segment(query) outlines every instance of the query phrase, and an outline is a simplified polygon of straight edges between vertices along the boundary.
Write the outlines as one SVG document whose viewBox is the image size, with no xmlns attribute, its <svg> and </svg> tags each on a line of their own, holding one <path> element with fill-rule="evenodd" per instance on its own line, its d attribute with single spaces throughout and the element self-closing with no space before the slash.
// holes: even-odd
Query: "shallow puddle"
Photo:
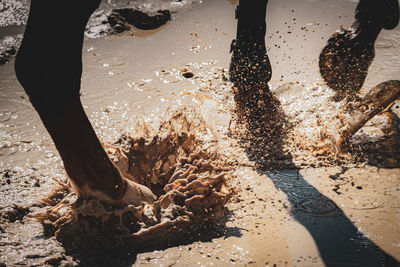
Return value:
<svg viewBox="0 0 400 267">
<path fill-rule="evenodd" d="M 131 250 L 98 255 L 82 254 L 53 237 L 55 228 L 48 230 L 30 217 L 53 209 L 61 201 L 49 224 L 64 216 L 75 199 L 73 195 L 67 197 L 68 189 L 52 196 L 54 201 L 42 204 L 41 199 L 54 191 L 54 178 L 63 183 L 67 182 L 58 153 L 14 75 L 12 63 L 0 66 L 0 191 L 0 262 L 9 265 L 52 265 L 73 264 L 92 265 L 105 264 L 119 266 L 135 265 L 224 266 L 231 265 L 276 266 L 390 266 L 400 259 L 399 195 L 400 178 L 398 146 L 399 138 L 399 102 L 395 103 L 388 112 L 381 114 L 372 120 L 353 137 L 351 147 L 339 155 L 320 147 L 322 133 L 334 131 L 344 114 L 339 112 L 343 104 L 330 101 L 333 92 L 320 81 L 316 59 L 328 36 L 341 25 L 351 24 L 354 3 L 345 0 L 334 4 L 330 1 L 270 1 L 269 8 L 267 42 L 274 74 L 269 87 L 281 103 L 288 126 L 281 137 L 263 142 L 253 138 L 236 119 L 232 88 L 228 80 L 229 45 L 235 31 L 233 3 L 221 0 L 205 2 L 180 14 L 165 27 L 148 35 L 126 34 L 86 41 L 83 49 L 84 67 L 82 86 L 82 100 L 94 128 L 105 144 L 114 144 L 122 135 L 150 139 L 165 121 L 178 122 L 170 119 L 173 112 L 187 110 L 188 121 L 194 125 L 202 125 L 202 130 L 190 132 L 199 135 L 200 146 L 219 158 L 211 162 L 225 162 L 215 170 L 229 173 L 231 185 L 238 191 L 225 206 L 221 224 L 168 244 L 167 234 L 163 241 L 165 246 L 140 249 L 140 244 Z M 376 56 L 361 94 L 381 82 L 399 77 L 399 28 L 381 33 L 376 45 Z M 121 142 L 114 145 L 114 152 L 125 147 Z M 272 150 L 264 144 L 268 142 L 280 145 Z M 63 233 L 71 236 L 74 231 Z"/>
</svg>

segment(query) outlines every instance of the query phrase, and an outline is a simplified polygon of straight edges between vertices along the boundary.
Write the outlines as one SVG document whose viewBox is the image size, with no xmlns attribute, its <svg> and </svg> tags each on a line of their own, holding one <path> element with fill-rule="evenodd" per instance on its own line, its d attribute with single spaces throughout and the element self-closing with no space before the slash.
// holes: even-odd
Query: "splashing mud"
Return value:
<svg viewBox="0 0 400 267">
<path fill-rule="evenodd" d="M 365 87 L 357 97 L 336 102 L 331 99 L 336 93 L 318 80 L 311 83 L 293 82 L 287 82 L 275 87 L 270 83 L 270 91 L 261 95 L 257 101 L 248 97 L 239 95 L 226 76 L 228 70 L 217 66 L 217 62 L 205 62 L 201 64 L 187 64 L 155 72 L 161 74 L 159 79 L 164 83 L 183 83 L 190 88 L 194 86 L 195 90 L 188 89 L 181 93 L 182 97 L 175 101 L 182 101 L 185 96 L 192 97 L 213 134 L 212 138 L 220 140 L 219 151 L 233 160 L 240 161 L 243 165 L 249 164 L 248 159 L 266 168 L 296 168 L 345 166 L 349 167 L 360 166 L 367 164 L 379 167 L 392 167 L 400 166 L 400 155 L 395 151 L 399 149 L 398 130 L 399 121 L 395 111 L 397 104 L 382 111 L 364 125 L 349 141 L 347 146 L 338 152 L 330 137 L 337 135 L 353 119 L 352 115 L 362 99 L 370 90 Z M 154 79 L 144 86 L 141 90 L 150 90 L 159 86 L 160 82 Z M 231 123 L 221 123 L 216 121 L 215 113 L 224 114 L 227 119 L 231 118 Z M 193 75 L 189 80 L 182 77 L 182 70 L 186 71 L 190 70 Z M 243 159 L 243 151 L 246 155 Z"/>
<path fill-rule="evenodd" d="M 382 167 L 395 167 L 400 165 L 400 159 L 396 151 L 399 145 L 398 140 L 398 119 L 389 108 L 385 110 L 372 119 L 350 140 L 349 144 L 344 150 L 339 152 L 332 140 L 332 136 L 335 136 L 353 120 L 352 111 L 358 107 L 359 99 L 336 102 L 332 101 L 333 91 L 325 86 L 317 82 L 307 86 L 298 82 L 290 82 L 270 90 L 274 93 L 264 99 L 266 108 L 258 107 L 260 114 L 251 120 L 252 115 L 248 116 L 246 124 L 241 124 L 240 118 L 237 119 L 239 123 L 233 133 L 234 137 L 241 139 L 243 145 L 252 159 L 262 166 L 272 168 L 290 168 L 344 166 L 355 166 L 366 163 Z M 239 115 L 243 112 L 238 104 Z"/>
<path fill-rule="evenodd" d="M 160 126 L 158 134 L 150 138 L 136 137 L 124 135 L 114 144 L 106 146 L 106 150 L 125 176 L 134 181 L 147 186 L 157 195 L 158 200 L 152 204 L 145 203 L 141 206 L 130 205 L 125 207 L 119 208 L 110 207 L 93 199 L 76 201 L 69 185 L 60 183 L 56 190 L 43 201 L 50 205 L 46 212 L 34 215 L 43 225 L 47 235 L 54 235 L 68 247 L 75 245 L 93 248 L 98 247 L 114 248 L 129 245 L 141 247 L 146 246 L 157 246 L 178 240 L 192 232 L 204 227 L 209 223 L 217 223 L 221 221 L 225 211 L 225 205 L 233 194 L 234 190 L 229 184 L 230 176 L 224 171 L 227 167 L 226 162 L 216 153 L 204 148 L 203 143 L 196 134 L 206 130 L 203 123 L 194 126 L 183 113 L 179 112 L 173 115 L 171 119 Z"/>
<path fill-rule="evenodd" d="M 268 139 L 268 130 L 256 135 L 251 129 L 238 136 L 228 135 L 245 126 L 234 121 L 227 127 L 235 106 L 231 84 L 227 79 L 228 47 L 234 32 L 234 6 L 227 1 L 204 1 L 204 8 L 189 9 L 172 23 L 151 35 L 128 35 L 107 39 L 88 39 L 84 46 L 83 103 L 97 134 L 109 143 L 118 142 L 107 148 L 120 167 L 138 181 L 144 181 L 160 197 L 168 193 L 162 189 L 168 184 L 185 188 L 178 180 L 168 183 L 172 176 L 162 174 L 171 168 L 167 153 L 158 167 L 157 160 L 139 161 L 133 157 L 147 154 L 131 149 L 134 144 L 142 145 L 149 155 L 163 156 L 150 152 L 164 145 L 188 143 L 196 142 L 193 150 L 183 150 L 173 171 L 189 182 L 189 176 L 183 177 L 179 172 L 188 170 L 180 159 L 201 150 L 200 159 L 211 161 L 210 179 L 228 170 L 238 191 L 226 205 L 228 214 L 219 221 L 224 227 L 204 228 L 215 216 L 179 203 L 183 198 L 175 197 L 169 207 L 158 210 L 153 206 L 112 208 L 92 200 L 77 202 L 68 185 L 63 184 L 41 206 L 38 199 L 52 189 L 52 177 L 65 178 L 65 172 L 54 146 L 13 75 L 11 63 L 1 66 L 3 96 L 2 141 L 0 218 L 0 265 L 36 265 L 129 266 L 133 265 L 156 266 L 232 265 L 253 266 L 333 265 L 339 263 L 364 266 L 382 266 L 376 260 L 385 251 L 399 259 L 398 205 L 399 201 L 399 169 L 384 169 L 371 166 L 398 166 L 398 134 L 394 125 L 398 119 L 391 113 L 399 111 L 398 103 L 369 122 L 350 140 L 351 146 L 339 155 L 330 150 L 321 155 L 313 154 L 324 141 L 320 134 L 338 129 L 333 123 L 340 125 L 340 117 L 348 118 L 344 102 L 335 103 L 329 99 L 334 93 L 321 83 L 309 81 L 319 73 L 313 57 L 326 42 L 323 38 L 337 29 L 337 23 L 348 25 L 355 9 L 349 5 L 337 11 L 326 1 L 289 1 L 285 7 L 276 1 L 270 3 L 277 12 L 269 13 L 269 29 L 274 32 L 268 43 L 275 76 L 269 85 L 283 116 L 276 130 L 283 135 Z M 167 135 L 163 128 L 157 136 L 143 124 L 137 136 L 131 133 L 144 112 L 143 122 L 158 124 L 166 108 L 179 109 L 183 106 L 196 107 L 207 125 L 207 139 L 198 120 L 186 118 L 193 126 L 179 142 L 178 135 Z M 398 78 L 398 30 L 392 33 L 386 32 L 377 49 L 377 55 L 365 84 L 368 89 L 385 80 Z M 137 242 L 139 235 L 151 245 L 156 235 L 160 242 L 169 242 L 168 248 L 159 250 L 157 244 L 142 253 L 118 256 L 113 253 L 76 255 L 77 246 L 96 243 L 92 247 Z M 199 234 L 191 234 L 191 225 L 184 220 L 180 226 L 174 219 L 185 218 L 199 225 Z M 146 166 L 144 174 L 134 173 L 133 164 Z M 250 158 L 244 147 L 250 152 L 257 147 L 261 157 Z M 41 218 L 45 227 L 28 219 L 35 214 Z M 183 207 L 177 213 L 166 216 L 162 212 L 171 212 L 173 207 Z M 252 134 L 260 138 L 258 143 L 246 142 Z M 329 26 L 323 22 L 307 23 L 328 17 Z M 191 192 L 207 198 L 211 188 L 203 193 Z M 141 249 L 148 244 L 140 241 L 139 246 L 126 246 Z M 150 182 L 152 176 L 160 178 L 160 184 Z M 301 170 L 278 171 L 288 166 Z M 354 235 L 343 235 L 347 228 L 353 230 Z M 334 168 L 306 168 L 310 166 L 329 166 Z M 161 226 L 164 221 L 170 221 L 171 227 Z M 371 249 L 368 238 L 378 245 Z M 347 18 L 338 20 L 338 14 L 346 14 Z M 287 26 L 291 27 L 292 34 L 285 34 Z M 265 153 L 255 145 L 265 145 Z M 193 159 L 186 167 L 196 166 Z M 307 32 L 298 29 L 307 24 Z M 185 126 L 182 121 L 173 127 Z M 171 145 L 173 153 L 180 150 Z M 262 172 L 264 165 L 270 172 Z M 120 138 L 122 131 L 129 133 Z"/>
</svg>

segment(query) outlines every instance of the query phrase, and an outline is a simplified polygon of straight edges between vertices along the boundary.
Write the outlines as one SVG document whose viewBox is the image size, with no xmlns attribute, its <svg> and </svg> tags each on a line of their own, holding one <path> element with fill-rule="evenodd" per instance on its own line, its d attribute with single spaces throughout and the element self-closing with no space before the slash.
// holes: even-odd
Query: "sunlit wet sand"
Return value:
<svg viewBox="0 0 400 267">
<path fill-rule="evenodd" d="M 233 91 L 228 80 L 229 44 L 235 33 L 234 6 L 232 2 L 219 0 L 206 2 L 177 15 L 173 21 L 155 31 L 145 32 L 137 30 L 116 36 L 86 41 L 84 47 L 84 69 L 82 89 L 82 100 L 95 129 L 104 142 L 112 144 L 125 132 L 135 137 L 155 134 L 158 127 L 173 112 L 187 107 L 195 109 L 208 130 L 202 136 L 205 145 L 212 146 L 221 156 L 230 158 L 227 168 L 237 192 L 228 205 L 227 221 L 224 228 L 210 229 L 193 237 L 156 250 L 141 251 L 137 254 L 84 256 L 67 250 L 56 239 L 43 236 L 43 228 L 39 223 L 28 219 L 29 215 L 45 211 L 39 200 L 54 189 L 52 177 L 65 182 L 65 176 L 58 154 L 13 73 L 13 62 L 0 67 L 1 104 L 0 108 L 1 160 L 0 237 L 0 261 L 8 265 L 80 262 L 84 264 L 143 265 L 151 266 L 170 265 L 225 266 L 229 265 L 280 266 L 384 266 L 400 260 L 400 231 L 399 218 L 400 174 L 398 154 L 398 131 L 399 101 L 391 107 L 391 113 L 381 114 L 353 137 L 354 151 L 345 152 L 338 159 L 332 154 L 315 154 L 314 143 L 320 142 L 319 133 L 324 127 L 335 129 L 335 116 L 342 104 L 329 101 L 334 92 L 324 86 L 319 76 L 317 60 L 319 52 L 332 32 L 342 25 L 351 25 L 355 3 L 343 1 L 271 1 L 268 7 L 267 40 L 273 72 L 271 88 L 280 101 L 287 118 L 294 124 L 282 140 L 281 152 L 253 157 L 248 152 L 249 143 L 235 135 L 235 130 L 241 130 L 234 117 Z M 362 93 L 383 81 L 400 78 L 398 59 L 400 30 L 382 32 L 376 44 L 376 55 Z"/>
</svg>

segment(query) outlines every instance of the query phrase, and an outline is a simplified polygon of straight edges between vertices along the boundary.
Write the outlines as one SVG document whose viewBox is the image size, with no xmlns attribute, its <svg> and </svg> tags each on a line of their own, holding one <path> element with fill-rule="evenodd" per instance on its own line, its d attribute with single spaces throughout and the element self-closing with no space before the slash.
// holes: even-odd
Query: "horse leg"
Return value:
<svg viewBox="0 0 400 267">
<path fill-rule="evenodd" d="M 238 108 L 239 115 L 247 118 L 252 117 L 256 120 L 260 118 L 260 114 L 265 113 L 260 104 L 267 104 L 271 98 L 271 94 L 268 87 L 268 83 L 271 78 L 272 71 L 265 44 L 266 24 L 265 20 L 268 0 L 240 0 L 236 9 L 237 27 L 236 39 L 232 40 L 231 49 L 232 56 L 229 69 L 230 79 L 233 83 L 235 100 Z"/>
<path fill-rule="evenodd" d="M 99 4 L 101 0 L 32 0 L 29 16 L 23 40 L 16 58 L 15 67 L 17 77 L 53 140 L 64 164 L 65 169 L 75 190 L 79 197 L 84 198 L 93 197 L 114 205 L 131 204 L 139 204 L 143 201 L 151 202 L 156 198 L 148 188 L 134 183 L 124 178 L 106 154 L 89 121 L 82 106 L 79 95 L 82 66 L 82 49 L 85 26 L 90 16 Z"/>
<path fill-rule="evenodd" d="M 323 49 L 320 55 L 319 64 L 321 75 L 329 87 L 338 91 L 335 100 L 340 100 L 344 97 L 358 92 L 361 88 L 367 75 L 369 67 L 374 57 L 374 44 L 379 34 L 382 29 L 392 29 L 397 26 L 399 19 L 399 5 L 397 0 L 384 0 L 380 1 L 370 0 L 360 0 L 357 6 L 355 14 L 355 21 L 349 29 L 336 32 L 330 37 L 327 44 Z"/>
</svg>

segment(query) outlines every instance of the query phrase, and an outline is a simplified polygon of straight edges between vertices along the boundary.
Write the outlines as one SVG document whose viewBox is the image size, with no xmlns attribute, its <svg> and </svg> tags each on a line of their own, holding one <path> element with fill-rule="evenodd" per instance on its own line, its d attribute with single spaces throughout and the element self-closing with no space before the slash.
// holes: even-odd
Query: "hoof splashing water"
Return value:
<svg viewBox="0 0 400 267">
<path fill-rule="evenodd" d="M 106 146 L 107 151 L 112 159 L 121 170 L 124 176 L 151 189 L 158 198 L 153 204 L 143 203 L 139 206 L 128 205 L 120 208 L 108 206 L 95 199 L 73 201 L 70 185 L 61 184 L 54 194 L 48 197 L 44 202 L 51 204 L 46 213 L 38 214 L 33 216 L 42 223 L 48 235 L 54 235 L 66 245 L 76 245 L 81 246 L 114 248 L 129 245 L 142 248 L 146 246 L 169 244 L 210 223 L 217 223 L 221 221 L 224 215 L 225 205 L 233 194 L 234 190 L 229 184 L 230 176 L 225 172 L 226 166 L 218 154 L 204 148 L 204 143 L 196 137 L 196 132 L 198 133 L 205 129 L 203 122 L 194 127 L 182 113 L 177 113 L 167 122 L 162 124 L 157 135 L 151 138 L 135 137 L 124 135 L 112 146 Z"/>
</svg>

